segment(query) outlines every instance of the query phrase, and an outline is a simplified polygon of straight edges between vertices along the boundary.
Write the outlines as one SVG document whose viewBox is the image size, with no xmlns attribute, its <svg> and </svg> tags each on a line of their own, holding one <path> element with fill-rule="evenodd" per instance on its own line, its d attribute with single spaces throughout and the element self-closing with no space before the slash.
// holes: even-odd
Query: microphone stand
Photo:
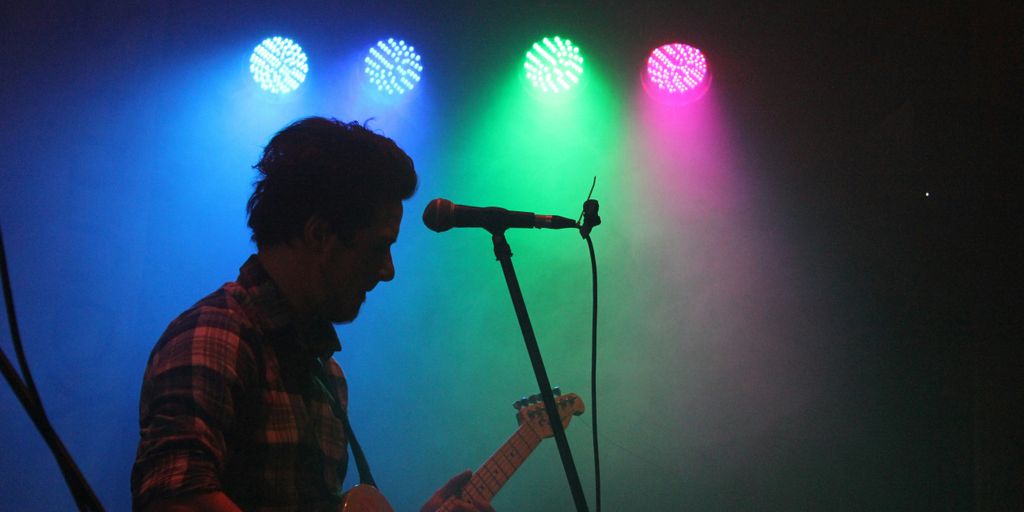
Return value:
<svg viewBox="0 0 1024 512">
<path fill-rule="evenodd" d="M 534 371 L 549 420 L 578 512 L 588 511 L 585 497 L 555 401 L 551 385 L 546 372 L 522 294 L 511 259 L 512 254 L 511 249 L 505 237 L 504 229 L 489 229 L 493 236 L 494 252 L 502 268 Z"/>
</svg>

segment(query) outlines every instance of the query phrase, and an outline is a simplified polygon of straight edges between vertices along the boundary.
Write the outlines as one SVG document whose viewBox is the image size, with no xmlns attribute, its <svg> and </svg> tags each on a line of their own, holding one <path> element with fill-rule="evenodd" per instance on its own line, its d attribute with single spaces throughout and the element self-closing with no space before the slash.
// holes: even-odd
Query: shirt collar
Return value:
<svg viewBox="0 0 1024 512">
<path fill-rule="evenodd" d="M 257 255 L 251 255 L 240 269 L 237 282 L 243 289 L 242 300 L 251 310 L 261 328 L 268 333 L 280 334 L 279 338 L 287 345 L 296 345 L 300 352 L 318 356 L 327 356 L 342 349 L 333 324 L 319 317 L 301 323 L 295 320 L 294 312 L 282 293 L 261 264 Z"/>
</svg>

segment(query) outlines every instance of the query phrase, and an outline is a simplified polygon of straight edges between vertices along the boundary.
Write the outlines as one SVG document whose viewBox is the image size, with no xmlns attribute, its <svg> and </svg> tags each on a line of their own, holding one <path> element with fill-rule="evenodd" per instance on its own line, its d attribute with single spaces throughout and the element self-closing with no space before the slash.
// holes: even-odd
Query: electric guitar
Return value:
<svg viewBox="0 0 1024 512">
<path fill-rule="evenodd" d="M 468 483 L 464 486 L 460 497 L 474 499 L 482 503 L 490 502 L 493 498 L 543 439 L 554 436 L 543 402 L 538 395 L 516 401 L 518 428 L 498 450 L 474 472 Z M 344 495 L 340 512 L 393 512 L 393 509 L 381 493 L 373 486 L 360 484 L 355 486 Z M 584 413 L 584 404 L 581 398 L 573 393 L 555 398 L 563 428 L 568 426 L 572 417 Z M 453 510 L 455 498 L 451 497 L 439 508 L 437 512 L 449 512 Z"/>
</svg>

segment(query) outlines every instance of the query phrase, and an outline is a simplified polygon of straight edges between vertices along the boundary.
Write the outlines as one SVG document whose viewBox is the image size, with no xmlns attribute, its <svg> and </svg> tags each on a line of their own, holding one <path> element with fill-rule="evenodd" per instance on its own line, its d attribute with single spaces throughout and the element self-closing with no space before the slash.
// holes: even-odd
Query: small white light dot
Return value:
<svg viewBox="0 0 1024 512">
<path fill-rule="evenodd" d="M 930 196 L 930 192 L 925 192 L 925 196 L 928 197 Z"/>
</svg>

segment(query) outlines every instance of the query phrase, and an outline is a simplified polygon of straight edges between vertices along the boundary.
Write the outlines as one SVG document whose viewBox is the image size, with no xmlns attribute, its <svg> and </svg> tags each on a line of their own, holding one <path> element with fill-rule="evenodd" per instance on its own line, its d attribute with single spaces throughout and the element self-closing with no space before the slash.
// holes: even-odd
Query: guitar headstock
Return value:
<svg viewBox="0 0 1024 512">
<path fill-rule="evenodd" d="M 552 437 L 553 433 L 544 404 L 539 395 L 534 395 L 531 397 L 522 399 L 514 404 L 518 410 L 517 419 L 520 425 L 526 425 L 542 438 Z M 555 396 L 555 400 L 563 427 L 567 427 L 572 417 L 583 414 L 585 407 L 581 398 L 573 392 L 565 395 Z M 559 394 L 556 387 L 556 395 Z"/>
</svg>

